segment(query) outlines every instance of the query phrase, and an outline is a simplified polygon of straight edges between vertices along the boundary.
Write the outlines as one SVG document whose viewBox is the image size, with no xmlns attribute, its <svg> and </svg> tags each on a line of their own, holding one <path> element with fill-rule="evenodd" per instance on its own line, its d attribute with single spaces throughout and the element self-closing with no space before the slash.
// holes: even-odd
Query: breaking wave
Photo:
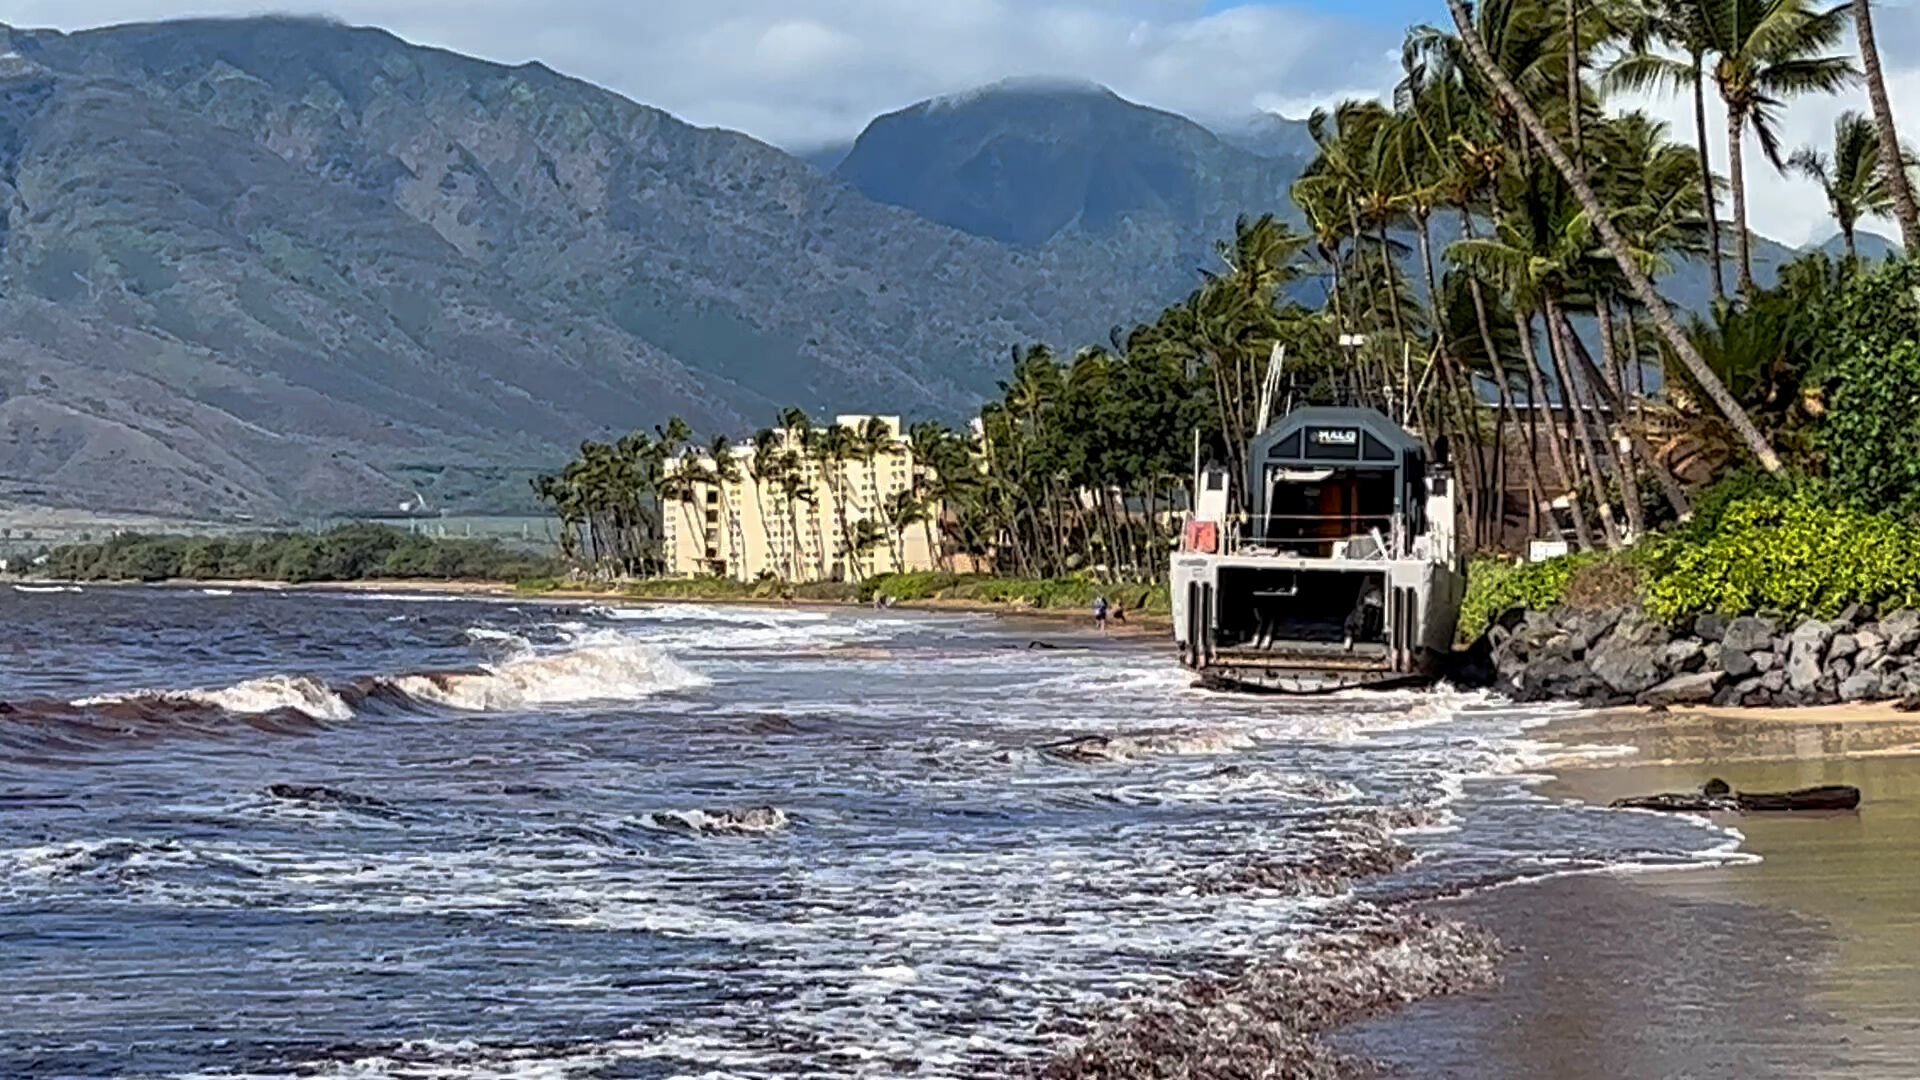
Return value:
<svg viewBox="0 0 1920 1080">
<path fill-rule="evenodd" d="M 77 708 L 86 709 L 121 705 L 174 706 L 190 712 L 196 707 L 240 715 L 297 712 L 319 721 L 342 722 L 353 718 L 353 709 L 342 696 L 317 679 L 303 676 L 272 675 L 244 681 L 222 688 L 169 691 L 140 691 L 129 694 L 111 694 L 80 698 L 68 703 Z"/>
<path fill-rule="evenodd" d="M 213 732 L 206 724 L 224 717 L 247 718 L 254 727 L 288 730 L 270 722 L 280 718 L 303 722 L 291 731 L 348 722 L 369 710 L 447 709 L 467 713 L 628 701 L 707 685 L 707 679 L 685 668 L 655 646 L 605 631 L 583 634 L 547 650 L 530 646 L 524 638 L 502 632 L 474 636 L 511 645 L 511 655 L 472 669 L 364 677 L 333 685 L 312 676 L 278 674 L 249 679 L 222 687 L 101 694 L 64 701 L 0 702 L 0 715 L 11 721 L 43 722 L 91 730 L 101 741 L 133 734 L 132 724 L 154 734 L 166 727 Z"/>
</svg>

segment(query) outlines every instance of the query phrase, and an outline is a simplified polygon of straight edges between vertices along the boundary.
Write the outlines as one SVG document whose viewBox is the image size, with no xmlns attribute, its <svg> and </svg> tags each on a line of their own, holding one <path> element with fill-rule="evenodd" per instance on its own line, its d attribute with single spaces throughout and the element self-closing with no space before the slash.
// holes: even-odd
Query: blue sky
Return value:
<svg viewBox="0 0 1920 1080">
<path fill-rule="evenodd" d="M 1296 117 L 1345 97 L 1384 95 L 1398 76 L 1398 48 L 1406 26 L 1449 21 L 1444 0 L 11 0 L 0 17 L 15 25 L 76 29 L 108 23 L 208 14 L 247 15 L 269 10 L 317 14 L 391 30 L 405 38 L 507 63 L 537 60 L 701 124 L 733 128 L 793 150 L 851 139 L 875 116 L 923 99 L 1014 76 L 1046 75 L 1093 79 L 1132 99 L 1209 121 L 1268 111 Z M 1920 129 L 1920 0 L 1876 0 L 1880 38 L 1896 108 L 1910 133 Z M 1764 231 L 1797 244 L 1829 228 L 1820 198 L 1803 183 L 1763 169 L 1749 169 L 1753 218 Z M 1786 113 L 1785 142 L 1790 146 L 1826 140 L 1839 110 L 1864 107 L 1864 96 L 1855 94 L 1796 105 Z M 1680 101 L 1637 101 L 1665 120 L 1690 126 L 1690 115 Z"/>
</svg>

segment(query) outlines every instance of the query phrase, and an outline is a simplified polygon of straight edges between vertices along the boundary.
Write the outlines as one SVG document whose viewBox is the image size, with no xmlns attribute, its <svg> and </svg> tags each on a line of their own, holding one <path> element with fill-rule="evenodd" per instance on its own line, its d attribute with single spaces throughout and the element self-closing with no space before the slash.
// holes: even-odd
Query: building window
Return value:
<svg viewBox="0 0 1920 1080">
<path fill-rule="evenodd" d="M 706 501 L 708 505 L 715 505 L 718 501 L 718 492 L 714 490 L 710 490 L 706 492 Z"/>
<path fill-rule="evenodd" d="M 706 519 L 709 524 L 717 524 L 719 520 L 719 514 L 717 510 L 711 509 L 707 511 Z"/>
</svg>

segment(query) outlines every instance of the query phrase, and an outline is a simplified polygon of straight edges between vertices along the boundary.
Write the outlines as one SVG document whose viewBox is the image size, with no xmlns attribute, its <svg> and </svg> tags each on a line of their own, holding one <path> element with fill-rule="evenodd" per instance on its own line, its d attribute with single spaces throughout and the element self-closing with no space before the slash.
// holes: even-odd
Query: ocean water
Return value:
<svg viewBox="0 0 1920 1080">
<path fill-rule="evenodd" d="M 1297 700 L 1219 696 L 1191 689 L 1165 648 L 972 616 L 687 606 L 617 609 L 464 599 L 255 591 L 90 588 L 0 595 L 0 1077 L 723 1077 L 1027 1075 L 1087 1037 L 1089 1023 L 1177 986 L 1382 920 L 1406 901 L 1569 871 L 1735 860 L 1738 835 L 1689 822 L 1557 803 L 1533 795 L 1525 777 L 1543 750 L 1525 734 L 1544 714 L 1449 690 Z"/>
</svg>

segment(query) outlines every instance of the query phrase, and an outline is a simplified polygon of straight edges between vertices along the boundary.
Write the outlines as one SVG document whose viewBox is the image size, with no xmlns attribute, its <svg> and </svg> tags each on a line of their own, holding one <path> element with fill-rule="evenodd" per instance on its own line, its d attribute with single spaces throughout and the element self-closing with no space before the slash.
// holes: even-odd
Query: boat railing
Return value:
<svg viewBox="0 0 1920 1080">
<path fill-rule="evenodd" d="M 1384 560 L 1408 555 L 1406 531 L 1400 515 L 1319 515 L 1275 514 L 1253 515 L 1243 513 L 1230 516 L 1223 531 L 1221 554 L 1234 555 L 1283 554 Z M 1274 527 L 1287 524 L 1306 526 L 1342 525 L 1342 533 L 1298 536 L 1274 535 L 1295 530 Z"/>
</svg>

